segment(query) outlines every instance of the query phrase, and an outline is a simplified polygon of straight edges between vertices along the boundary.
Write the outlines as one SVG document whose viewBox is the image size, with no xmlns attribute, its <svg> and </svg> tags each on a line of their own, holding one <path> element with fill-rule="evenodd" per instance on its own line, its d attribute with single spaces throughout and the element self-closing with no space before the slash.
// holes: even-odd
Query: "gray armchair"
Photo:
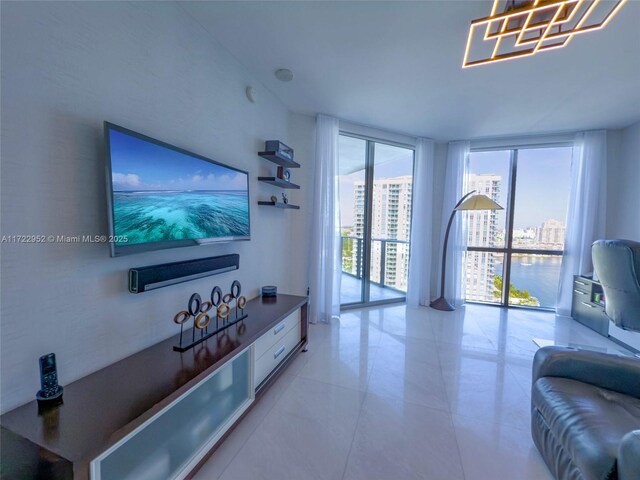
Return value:
<svg viewBox="0 0 640 480">
<path fill-rule="evenodd" d="M 597 240 L 592 247 L 592 257 L 595 271 L 603 288 L 605 296 L 605 313 L 611 321 L 621 328 L 640 332 L 640 243 L 628 240 Z"/>
</svg>

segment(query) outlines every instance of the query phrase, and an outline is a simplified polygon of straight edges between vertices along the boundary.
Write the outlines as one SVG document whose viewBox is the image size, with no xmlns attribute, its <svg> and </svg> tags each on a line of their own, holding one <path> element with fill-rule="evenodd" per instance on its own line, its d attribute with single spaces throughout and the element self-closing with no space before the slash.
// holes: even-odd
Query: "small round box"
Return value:
<svg viewBox="0 0 640 480">
<path fill-rule="evenodd" d="M 277 296 L 277 287 L 275 286 L 266 286 L 262 287 L 262 296 L 267 297 L 273 297 Z"/>
</svg>

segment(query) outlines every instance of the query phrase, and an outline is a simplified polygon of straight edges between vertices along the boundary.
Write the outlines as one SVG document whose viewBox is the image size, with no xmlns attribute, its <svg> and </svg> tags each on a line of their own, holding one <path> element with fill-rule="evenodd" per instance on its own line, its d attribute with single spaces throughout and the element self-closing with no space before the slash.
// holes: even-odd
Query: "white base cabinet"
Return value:
<svg viewBox="0 0 640 480">
<path fill-rule="evenodd" d="M 91 479 L 96 480 L 163 480 L 184 478 L 233 423 L 253 402 L 255 395 L 253 385 L 253 345 L 211 374 L 204 380 L 91 462 Z"/>
</svg>

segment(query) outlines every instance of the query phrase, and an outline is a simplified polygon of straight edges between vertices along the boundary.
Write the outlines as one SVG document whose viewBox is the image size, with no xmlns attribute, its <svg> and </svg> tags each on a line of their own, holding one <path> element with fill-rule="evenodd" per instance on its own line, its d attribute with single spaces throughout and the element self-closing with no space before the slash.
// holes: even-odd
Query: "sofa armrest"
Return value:
<svg viewBox="0 0 640 480">
<path fill-rule="evenodd" d="M 539 349 L 535 354 L 532 372 L 532 386 L 538 378 L 547 376 L 568 378 L 597 386 L 603 388 L 632 396 L 640 399 L 640 359 L 565 347 L 550 346 Z"/>
<path fill-rule="evenodd" d="M 636 430 L 630 432 L 623 437 L 618 450 L 617 462 L 618 478 L 620 480 L 636 480 L 640 472 L 640 430 Z"/>
</svg>

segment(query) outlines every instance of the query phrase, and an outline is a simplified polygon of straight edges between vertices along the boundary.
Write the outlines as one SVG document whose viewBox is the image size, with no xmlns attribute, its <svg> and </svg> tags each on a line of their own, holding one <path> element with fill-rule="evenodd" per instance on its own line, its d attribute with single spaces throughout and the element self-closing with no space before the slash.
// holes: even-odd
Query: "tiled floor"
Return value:
<svg viewBox="0 0 640 480">
<path fill-rule="evenodd" d="M 571 319 L 529 310 L 510 310 L 474 305 L 452 312 L 440 312 L 427 308 L 410 308 L 398 305 L 348 311 L 333 325 L 311 325 L 309 351 L 300 355 L 199 472 L 196 480 L 282 480 L 331 479 L 394 480 L 417 479 L 528 479 L 543 480 L 552 478 L 532 443 L 529 430 L 530 381 L 532 358 L 537 348 L 531 338 L 545 338 L 601 347 L 616 345 Z"/>
</svg>

